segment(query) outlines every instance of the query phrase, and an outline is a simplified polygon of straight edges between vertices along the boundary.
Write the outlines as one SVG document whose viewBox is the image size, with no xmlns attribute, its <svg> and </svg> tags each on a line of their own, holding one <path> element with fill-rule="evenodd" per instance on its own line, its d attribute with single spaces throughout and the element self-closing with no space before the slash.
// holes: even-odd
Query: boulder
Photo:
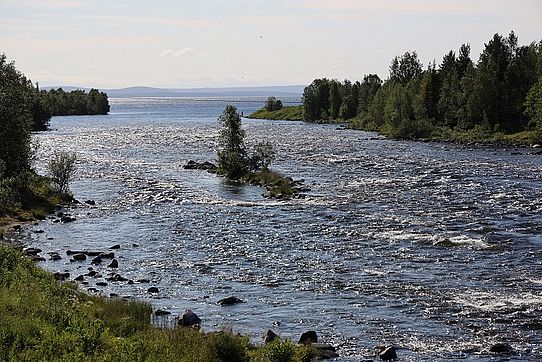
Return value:
<svg viewBox="0 0 542 362">
<path fill-rule="evenodd" d="M 183 166 L 184 169 L 197 170 L 199 170 L 216 171 L 217 167 L 217 166 L 212 163 L 206 161 L 206 162 L 201 163 L 191 160 L 187 163 L 187 164 Z"/>
<path fill-rule="evenodd" d="M 271 330 L 268 330 L 264 335 L 263 337 L 264 341 L 266 344 L 271 342 L 278 338 L 280 339 L 280 337 L 275 333 Z"/>
<path fill-rule="evenodd" d="M 159 289 L 156 287 L 151 287 L 147 289 L 148 293 L 159 293 Z"/>
<path fill-rule="evenodd" d="M 79 254 L 75 254 L 72 256 L 73 260 L 78 261 L 83 261 L 87 259 L 87 258 L 86 254 L 82 253 L 77 253 Z"/>
<path fill-rule="evenodd" d="M 65 223 L 69 223 L 77 220 L 75 219 L 77 218 L 67 215 L 65 215 L 61 217 L 61 222 Z"/>
<path fill-rule="evenodd" d="M 325 343 L 312 343 L 311 346 L 312 347 L 318 350 L 320 359 L 330 359 L 334 358 L 339 357 L 338 352 L 337 354 L 336 349 L 333 345 Z"/>
<path fill-rule="evenodd" d="M 178 322 L 179 325 L 187 327 L 199 327 L 202 321 L 191 309 L 187 309 Z"/>
<path fill-rule="evenodd" d="M 108 283 L 106 282 L 97 282 L 96 285 L 102 287 L 104 287 L 108 285 Z"/>
<path fill-rule="evenodd" d="M 317 334 L 316 332 L 311 330 L 311 331 L 304 332 L 301 336 L 297 344 L 306 345 L 313 343 L 317 343 L 318 341 Z"/>
<path fill-rule="evenodd" d="M 113 273 L 110 277 L 106 278 L 107 281 L 116 282 L 120 282 L 127 281 L 128 279 L 123 277 L 119 274 Z"/>
<path fill-rule="evenodd" d="M 492 345 L 489 351 L 495 353 L 508 354 L 513 352 L 513 347 L 506 343 L 497 343 L 493 345 Z"/>
<path fill-rule="evenodd" d="M 381 352 L 379 354 L 380 359 L 384 361 L 389 361 L 397 359 L 396 348 L 392 346 L 386 348 Z"/>
<path fill-rule="evenodd" d="M 118 268 L 119 265 L 117 260 L 115 259 L 113 259 L 107 267 L 110 268 Z"/>
<path fill-rule="evenodd" d="M 24 248 L 23 251 L 27 256 L 34 256 L 42 252 L 42 250 L 38 248 L 28 247 L 30 248 Z"/>
<path fill-rule="evenodd" d="M 85 204 L 87 204 L 91 206 L 97 205 L 95 204 L 97 203 L 93 200 L 87 200 L 86 199 Z"/>
<path fill-rule="evenodd" d="M 84 275 L 80 275 L 73 280 L 78 281 L 80 281 L 78 282 L 84 281 Z"/>
<path fill-rule="evenodd" d="M 102 257 L 100 256 L 96 256 L 96 257 L 92 259 L 91 264 L 101 264 L 102 262 Z"/>
<path fill-rule="evenodd" d="M 112 245 L 109 249 L 120 249 L 120 244 L 114 244 L 116 245 Z"/>
<path fill-rule="evenodd" d="M 108 252 L 110 253 L 102 253 L 98 255 L 102 258 L 110 259 L 114 259 L 115 258 L 115 254 L 112 252 Z"/>
<path fill-rule="evenodd" d="M 139 279 L 137 280 L 136 281 L 136 282 L 141 283 L 150 283 L 150 280 L 148 279 Z"/>
<path fill-rule="evenodd" d="M 171 312 L 159 309 L 154 312 L 154 314 L 157 316 L 163 316 L 170 315 L 171 313 Z"/>
<path fill-rule="evenodd" d="M 229 296 L 218 301 L 217 304 L 221 305 L 222 306 L 234 305 L 239 303 L 243 303 L 243 301 L 237 297 L 233 296 Z"/>
<path fill-rule="evenodd" d="M 53 253 L 49 253 L 50 257 L 50 260 L 54 261 L 61 260 L 62 258 L 58 253 L 54 252 Z"/>
</svg>

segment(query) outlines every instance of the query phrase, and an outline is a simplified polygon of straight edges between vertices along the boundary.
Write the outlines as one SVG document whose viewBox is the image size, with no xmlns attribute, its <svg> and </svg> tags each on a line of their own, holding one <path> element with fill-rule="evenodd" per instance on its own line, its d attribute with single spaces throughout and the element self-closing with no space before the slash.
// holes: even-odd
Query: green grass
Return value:
<svg viewBox="0 0 542 362">
<path fill-rule="evenodd" d="M 298 106 L 292 106 L 284 107 L 280 110 L 274 111 L 268 111 L 264 108 L 261 109 L 249 115 L 248 118 L 258 119 L 281 120 L 303 121 L 303 105 Z"/>
<path fill-rule="evenodd" d="M 298 191 L 292 184 L 291 178 L 285 177 L 279 173 L 268 169 L 256 172 L 251 172 L 241 180 L 247 182 L 267 188 L 269 192 L 271 197 L 276 197 L 278 194 L 288 196 L 297 193 Z"/>
<path fill-rule="evenodd" d="M 78 291 L 75 284 L 61 284 L 55 280 L 52 274 L 38 267 L 18 250 L 0 244 L 0 332 L 0 361 L 175 361 L 228 362 L 261 361 L 311 361 L 318 352 L 310 347 L 296 347 L 288 340 L 275 342 L 263 347 L 255 347 L 249 343 L 249 338 L 226 331 L 204 333 L 195 329 L 182 327 L 163 329 L 153 326 L 150 321 L 151 307 L 148 303 L 90 296 Z"/>
</svg>

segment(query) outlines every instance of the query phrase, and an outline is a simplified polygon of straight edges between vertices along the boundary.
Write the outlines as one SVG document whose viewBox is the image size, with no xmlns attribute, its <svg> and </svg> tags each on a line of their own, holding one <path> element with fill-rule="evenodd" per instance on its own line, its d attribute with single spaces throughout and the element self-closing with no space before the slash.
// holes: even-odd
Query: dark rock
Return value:
<svg viewBox="0 0 542 362">
<path fill-rule="evenodd" d="M 118 268 L 118 261 L 115 259 L 113 259 L 109 265 L 106 267 L 111 268 Z"/>
<path fill-rule="evenodd" d="M 128 280 L 128 283 L 126 283 L 130 285 L 134 284 L 134 281 L 133 280 Z"/>
<path fill-rule="evenodd" d="M 191 160 L 188 163 L 182 167 L 185 169 L 196 170 L 199 170 L 216 171 L 217 167 L 217 166 L 212 163 L 205 161 L 207 162 L 199 163 L 195 161 Z"/>
<path fill-rule="evenodd" d="M 379 355 L 380 359 L 385 361 L 389 361 L 397 359 L 396 348 L 392 346 L 385 348 Z"/>
<path fill-rule="evenodd" d="M 28 258 L 34 262 L 42 262 L 47 260 L 45 258 L 38 255 L 33 255 Z"/>
<path fill-rule="evenodd" d="M 105 279 L 112 282 L 118 282 L 127 281 L 128 279 L 123 277 L 119 274 L 114 274 L 110 277 L 109 277 Z"/>
<path fill-rule="evenodd" d="M 60 218 L 62 218 L 64 215 L 64 213 L 62 212 L 58 212 L 56 216 Z"/>
<path fill-rule="evenodd" d="M 119 295 L 116 293 L 110 293 L 110 298 L 117 298 Z"/>
<path fill-rule="evenodd" d="M 201 324 L 201 320 L 191 309 L 187 309 L 180 319 L 179 318 L 178 324 L 182 326 L 189 327 L 199 326 Z"/>
<path fill-rule="evenodd" d="M 322 359 L 329 359 L 339 357 L 338 353 L 336 352 L 336 348 L 330 344 L 324 343 L 312 343 L 311 346 L 312 347 L 317 349 L 319 353 L 319 357 Z"/>
<path fill-rule="evenodd" d="M 97 271 L 92 270 L 92 272 L 91 270 L 88 274 L 87 272 L 87 276 L 92 277 L 97 277 L 99 275 Z"/>
<path fill-rule="evenodd" d="M 490 352 L 497 353 L 504 353 L 508 354 L 513 352 L 513 347 L 506 343 L 497 343 L 493 345 L 492 345 L 490 349 Z"/>
<path fill-rule="evenodd" d="M 20 231 L 21 229 L 21 225 L 15 225 L 11 228 L 16 231 Z"/>
<path fill-rule="evenodd" d="M 317 333 L 314 331 L 307 331 L 302 334 L 298 342 L 298 344 L 307 345 L 307 344 L 316 343 L 318 342 Z"/>
<path fill-rule="evenodd" d="M 150 280 L 148 279 L 139 279 L 137 280 L 136 281 L 136 282 L 141 283 L 150 283 Z"/>
<path fill-rule="evenodd" d="M 153 313 L 157 316 L 163 316 L 170 315 L 171 313 L 171 312 L 163 310 L 158 309 Z"/>
<path fill-rule="evenodd" d="M 112 252 L 108 252 L 110 253 L 101 253 L 99 256 L 102 258 L 113 259 L 115 258 L 115 254 Z"/>
<path fill-rule="evenodd" d="M 84 275 L 80 275 L 73 280 L 77 281 L 84 281 Z"/>
<path fill-rule="evenodd" d="M 42 250 L 38 248 L 28 247 L 30 248 L 27 248 L 23 249 L 23 252 L 28 256 L 34 256 L 42 252 Z"/>
<path fill-rule="evenodd" d="M 65 223 L 69 223 L 77 220 L 75 219 L 77 218 L 70 216 L 66 216 L 66 215 L 62 217 L 61 218 L 61 222 Z"/>
<path fill-rule="evenodd" d="M 97 204 L 96 203 L 94 200 L 86 200 L 85 203 L 86 204 L 93 206 Z"/>
<path fill-rule="evenodd" d="M 73 260 L 78 261 L 83 261 L 87 259 L 87 258 L 86 254 L 82 253 L 77 253 L 79 254 L 75 254 L 72 256 Z"/>
<path fill-rule="evenodd" d="M 45 231 L 40 229 L 38 230 L 34 230 L 34 233 L 39 234 L 41 234 L 45 232 Z"/>
<path fill-rule="evenodd" d="M 93 287 L 89 288 L 88 287 L 87 291 L 93 293 L 97 293 L 99 292 L 98 289 L 97 289 Z"/>
<path fill-rule="evenodd" d="M 70 274 L 69 272 L 57 272 L 53 273 L 53 275 L 56 280 L 65 280 L 69 278 Z"/>
<path fill-rule="evenodd" d="M 271 330 L 268 330 L 264 335 L 264 341 L 266 344 L 269 343 L 278 338 L 280 338 L 278 335 Z"/>
<path fill-rule="evenodd" d="M 66 252 L 67 255 L 81 254 L 85 254 L 86 256 L 87 252 L 86 251 L 82 251 L 72 250 L 68 249 Z"/>
<path fill-rule="evenodd" d="M 94 257 L 103 254 L 103 252 L 99 251 L 85 251 L 84 253 L 88 256 Z"/>
<path fill-rule="evenodd" d="M 91 263 L 94 264 L 98 264 L 102 263 L 102 257 L 100 256 L 96 256 L 96 257 L 92 259 Z"/>
<path fill-rule="evenodd" d="M 132 247 L 139 247 L 139 244 L 135 243 L 132 243 Z"/>
<path fill-rule="evenodd" d="M 50 255 L 50 260 L 55 261 L 60 260 L 63 258 L 57 253 L 53 253 L 51 254 Z"/>
<path fill-rule="evenodd" d="M 97 282 L 96 285 L 99 286 L 104 287 L 108 285 L 108 283 L 106 282 Z"/>
<path fill-rule="evenodd" d="M 156 287 L 151 287 L 147 289 L 148 293 L 159 293 L 159 289 Z"/>
<path fill-rule="evenodd" d="M 235 304 L 236 304 L 244 302 L 240 299 L 234 296 L 230 296 L 222 299 L 216 303 L 222 306 L 234 305 Z"/>
<path fill-rule="evenodd" d="M 109 248 L 110 249 L 120 249 L 120 244 L 116 244 L 114 245 Z"/>
</svg>

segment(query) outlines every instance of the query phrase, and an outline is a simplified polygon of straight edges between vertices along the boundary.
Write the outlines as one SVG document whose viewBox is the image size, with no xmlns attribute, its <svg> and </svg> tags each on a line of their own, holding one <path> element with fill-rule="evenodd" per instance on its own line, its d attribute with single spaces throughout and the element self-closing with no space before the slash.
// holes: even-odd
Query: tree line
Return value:
<svg viewBox="0 0 542 362">
<path fill-rule="evenodd" d="M 529 130 L 542 139 L 542 42 L 519 46 L 516 34 L 512 32 L 506 37 L 496 33 L 485 46 L 477 62 L 471 60 L 469 44 L 463 44 L 457 52 L 450 50 L 438 65 L 433 61 L 425 70 L 415 50 L 396 57 L 391 61 L 389 78 L 384 81 L 375 74 L 364 75 L 362 82 L 340 81 L 332 79 L 317 79 L 305 88 L 303 95 L 303 118 L 307 121 L 349 120 L 352 127 L 372 131 L 378 131 L 393 138 L 415 139 L 457 132 L 469 132 L 485 136 L 497 133 L 507 134 Z"/>
<path fill-rule="evenodd" d="M 6 55 L 0 52 L 0 216 L 11 210 L 26 208 L 30 205 L 44 205 L 44 197 L 55 196 L 51 193 L 56 192 L 60 195 L 69 197 L 67 185 L 72 174 L 76 160 L 74 155 L 60 152 L 55 153 L 49 169 L 52 176 L 50 181 L 36 175 L 32 168 L 32 163 L 36 153 L 36 144 L 32 142 L 31 132 L 47 130 L 51 115 L 77 114 L 100 113 L 107 112 L 109 108 L 106 94 L 93 89 L 88 94 L 83 91 L 65 92 L 61 90 L 42 91 L 20 72 L 12 61 L 8 61 Z"/>
</svg>

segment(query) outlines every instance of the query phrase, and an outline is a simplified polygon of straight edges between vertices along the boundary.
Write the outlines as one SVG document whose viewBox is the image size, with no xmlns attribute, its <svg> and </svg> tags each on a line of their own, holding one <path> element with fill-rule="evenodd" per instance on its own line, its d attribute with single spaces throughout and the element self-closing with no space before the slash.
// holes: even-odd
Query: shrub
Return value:
<svg viewBox="0 0 542 362">
<path fill-rule="evenodd" d="M 62 194 L 69 194 L 69 183 L 73 177 L 76 171 L 76 163 L 77 157 L 74 152 L 62 151 L 58 151 L 54 153 L 53 158 L 49 161 L 48 165 L 48 169 L 51 175 L 53 185 L 58 192 Z"/>
<path fill-rule="evenodd" d="M 274 97 L 269 97 L 266 102 L 265 109 L 270 112 L 279 110 L 283 108 L 283 104 L 282 104 L 281 100 L 278 100 Z"/>
</svg>

